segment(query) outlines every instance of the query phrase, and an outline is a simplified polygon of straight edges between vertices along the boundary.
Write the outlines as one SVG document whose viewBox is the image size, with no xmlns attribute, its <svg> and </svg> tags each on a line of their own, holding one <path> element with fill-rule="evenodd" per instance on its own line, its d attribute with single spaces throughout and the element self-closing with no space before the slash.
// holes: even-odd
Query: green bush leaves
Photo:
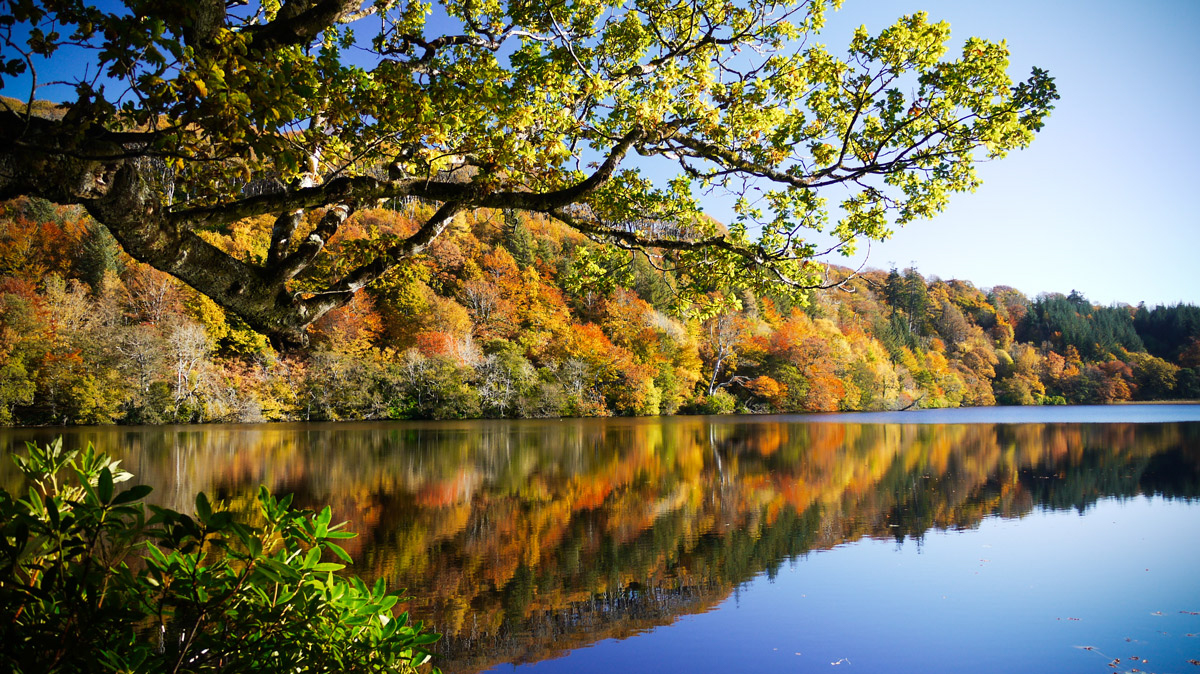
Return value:
<svg viewBox="0 0 1200 674">
<path fill-rule="evenodd" d="M 352 559 L 334 540 L 354 536 L 333 522 L 330 507 L 316 513 L 291 508 L 291 496 L 279 498 L 260 488 L 255 517 L 241 517 L 198 493 L 193 516 L 142 503 L 151 487 L 138 484 L 117 492 L 116 485 L 132 477 L 110 458 L 89 446 L 84 452 L 63 450 L 60 440 L 44 447 L 28 445 L 26 456 L 13 457 L 30 484 L 28 498 L 17 498 L 0 489 L 0 671 L 219 672 L 302 671 L 373 672 L 413 672 L 431 659 L 425 648 L 440 637 L 391 612 L 401 597 L 387 591 L 382 579 L 370 588 L 358 578 L 337 575 Z"/>
</svg>

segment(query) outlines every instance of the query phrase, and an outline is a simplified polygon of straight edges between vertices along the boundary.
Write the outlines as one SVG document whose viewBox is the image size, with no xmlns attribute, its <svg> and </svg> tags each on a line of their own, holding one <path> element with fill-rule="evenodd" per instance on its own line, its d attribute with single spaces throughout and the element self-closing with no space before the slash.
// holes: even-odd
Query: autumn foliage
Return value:
<svg viewBox="0 0 1200 674">
<path fill-rule="evenodd" d="M 1077 293 L 1029 298 L 1007 286 L 981 290 L 966 281 L 925 278 L 914 269 L 864 272 L 837 289 L 817 292 L 807 306 L 712 286 L 704 304 L 679 302 L 671 272 L 658 269 L 659 260 L 602 248 L 548 218 L 482 209 L 459 215 L 436 245 L 311 326 L 312 349 L 302 354 L 278 354 L 263 338 L 193 289 L 122 254 L 109 234 L 77 208 L 58 207 L 31 198 L 0 204 L 0 424 L 71 424 L 281 420 L 587 416 L 749 412 L 822 412 L 1013 404 L 1094 403 L 1200 397 L 1200 308 L 1188 305 L 1166 307 L 1094 306 Z M 416 227 L 430 207 L 415 201 L 356 214 L 317 265 L 350 264 Z M 209 240 L 235 256 L 264 256 L 272 222 L 260 218 L 241 222 Z"/>
</svg>

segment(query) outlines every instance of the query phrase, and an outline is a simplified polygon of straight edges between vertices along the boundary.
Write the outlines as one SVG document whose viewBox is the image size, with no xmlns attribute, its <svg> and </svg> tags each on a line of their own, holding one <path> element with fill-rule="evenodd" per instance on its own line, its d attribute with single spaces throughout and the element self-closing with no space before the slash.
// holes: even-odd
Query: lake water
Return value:
<svg viewBox="0 0 1200 674">
<path fill-rule="evenodd" d="M 68 445 L 90 442 L 120 457 L 138 481 L 155 486 L 154 501 L 185 510 L 198 489 L 246 511 L 260 482 L 310 508 L 327 504 L 361 536 L 348 542 L 357 573 L 409 590 L 411 610 L 443 633 L 438 662 L 448 674 L 487 671 L 584 672 L 1200 672 L 1200 597 L 1200 405 L 1139 405 L 1095 408 L 1007 408 L 891 414 L 421 423 L 313 424 L 60 429 L 0 429 L 0 450 L 65 433 Z M 12 491 L 20 480 L 7 458 L 0 465 L 0 483 Z"/>
</svg>

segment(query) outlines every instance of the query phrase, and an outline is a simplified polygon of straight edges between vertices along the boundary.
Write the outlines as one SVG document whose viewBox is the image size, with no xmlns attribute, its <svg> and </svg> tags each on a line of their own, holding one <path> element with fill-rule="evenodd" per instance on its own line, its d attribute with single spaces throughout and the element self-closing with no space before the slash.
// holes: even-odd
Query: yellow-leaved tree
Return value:
<svg viewBox="0 0 1200 674">
<path fill-rule="evenodd" d="M 716 278 L 741 287 L 773 286 L 798 293 L 828 283 L 813 260 L 887 234 L 891 226 L 940 211 L 950 193 L 976 187 L 975 163 L 1029 144 L 1057 98 L 1053 80 L 1038 68 L 1022 83 L 1009 78 L 1006 46 L 971 37 L 956 56 L 947 54 L 949 27 L 917 12 L 874 35 L 858 30 L 841 58 L 811 39 L 840 0 L 591 0 L 496 2 L 489 0 L 124 0 L 119 4 L 80 0 L 11 0 L 0 20 L 0 75 L 10 94 L 18 82 L 34 84 L 0 106 L 0 198 L 28 195 L 85 207 L 133 257 L 182 280 L 284 347 L 305 344 L 307 327 L 395 267 L 428 249 L 458 214 L 492 208 L 543 214 L 605 244 L 643 250 L 656 265 L 676 270 L 681 298 L 698 297 Z M 415 199 L 428 208 L 415 229 L 361 246 L 328 246 L 354 210 Z M 231 253 L 208 240 L 248 218 L 269 219 L 271 234 L 266 250 Z M 74 86 L 73 99 L 57 107 L 40 104 L 37 71 L 65 72 Z M 735 203 L 736 220 L 722 228 L 701 213 L 700 193 L 727 194 Z M 821 251 L 808 236 L 813 229 L 830 231 L 837 244 Z"/>
</svg>

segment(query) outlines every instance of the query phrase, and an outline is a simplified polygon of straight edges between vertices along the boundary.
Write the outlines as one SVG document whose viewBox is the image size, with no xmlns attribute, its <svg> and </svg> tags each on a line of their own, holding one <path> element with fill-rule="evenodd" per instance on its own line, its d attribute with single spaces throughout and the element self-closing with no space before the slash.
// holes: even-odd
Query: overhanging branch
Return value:
<svg viewBox="0 0 1200 674">
<path fill-rule="evenodd" d="M 545 212 L 582 201 L 610 179 L 629 149 L 644 136 L 641 128 L 634 128 L 618 141 L 600 167 L 591 175 L 572 186 L 548 192 L 487 191 L 475 183 L 450 182 L 418 178 L 382 180 L 369 176 L 346 177 L 334 179 L 323 185 L 248 197 L 235 201 L 187 209 L 169 214 L 169 221 L 174 224 L 209 228 L 231 223 L 249 217 L 324 206 L 335 203 L 367 204 L 391 198 L 414 197 L 442 203 L 456 202 L 464 207 L 507 208 Z"/>
</svg>

